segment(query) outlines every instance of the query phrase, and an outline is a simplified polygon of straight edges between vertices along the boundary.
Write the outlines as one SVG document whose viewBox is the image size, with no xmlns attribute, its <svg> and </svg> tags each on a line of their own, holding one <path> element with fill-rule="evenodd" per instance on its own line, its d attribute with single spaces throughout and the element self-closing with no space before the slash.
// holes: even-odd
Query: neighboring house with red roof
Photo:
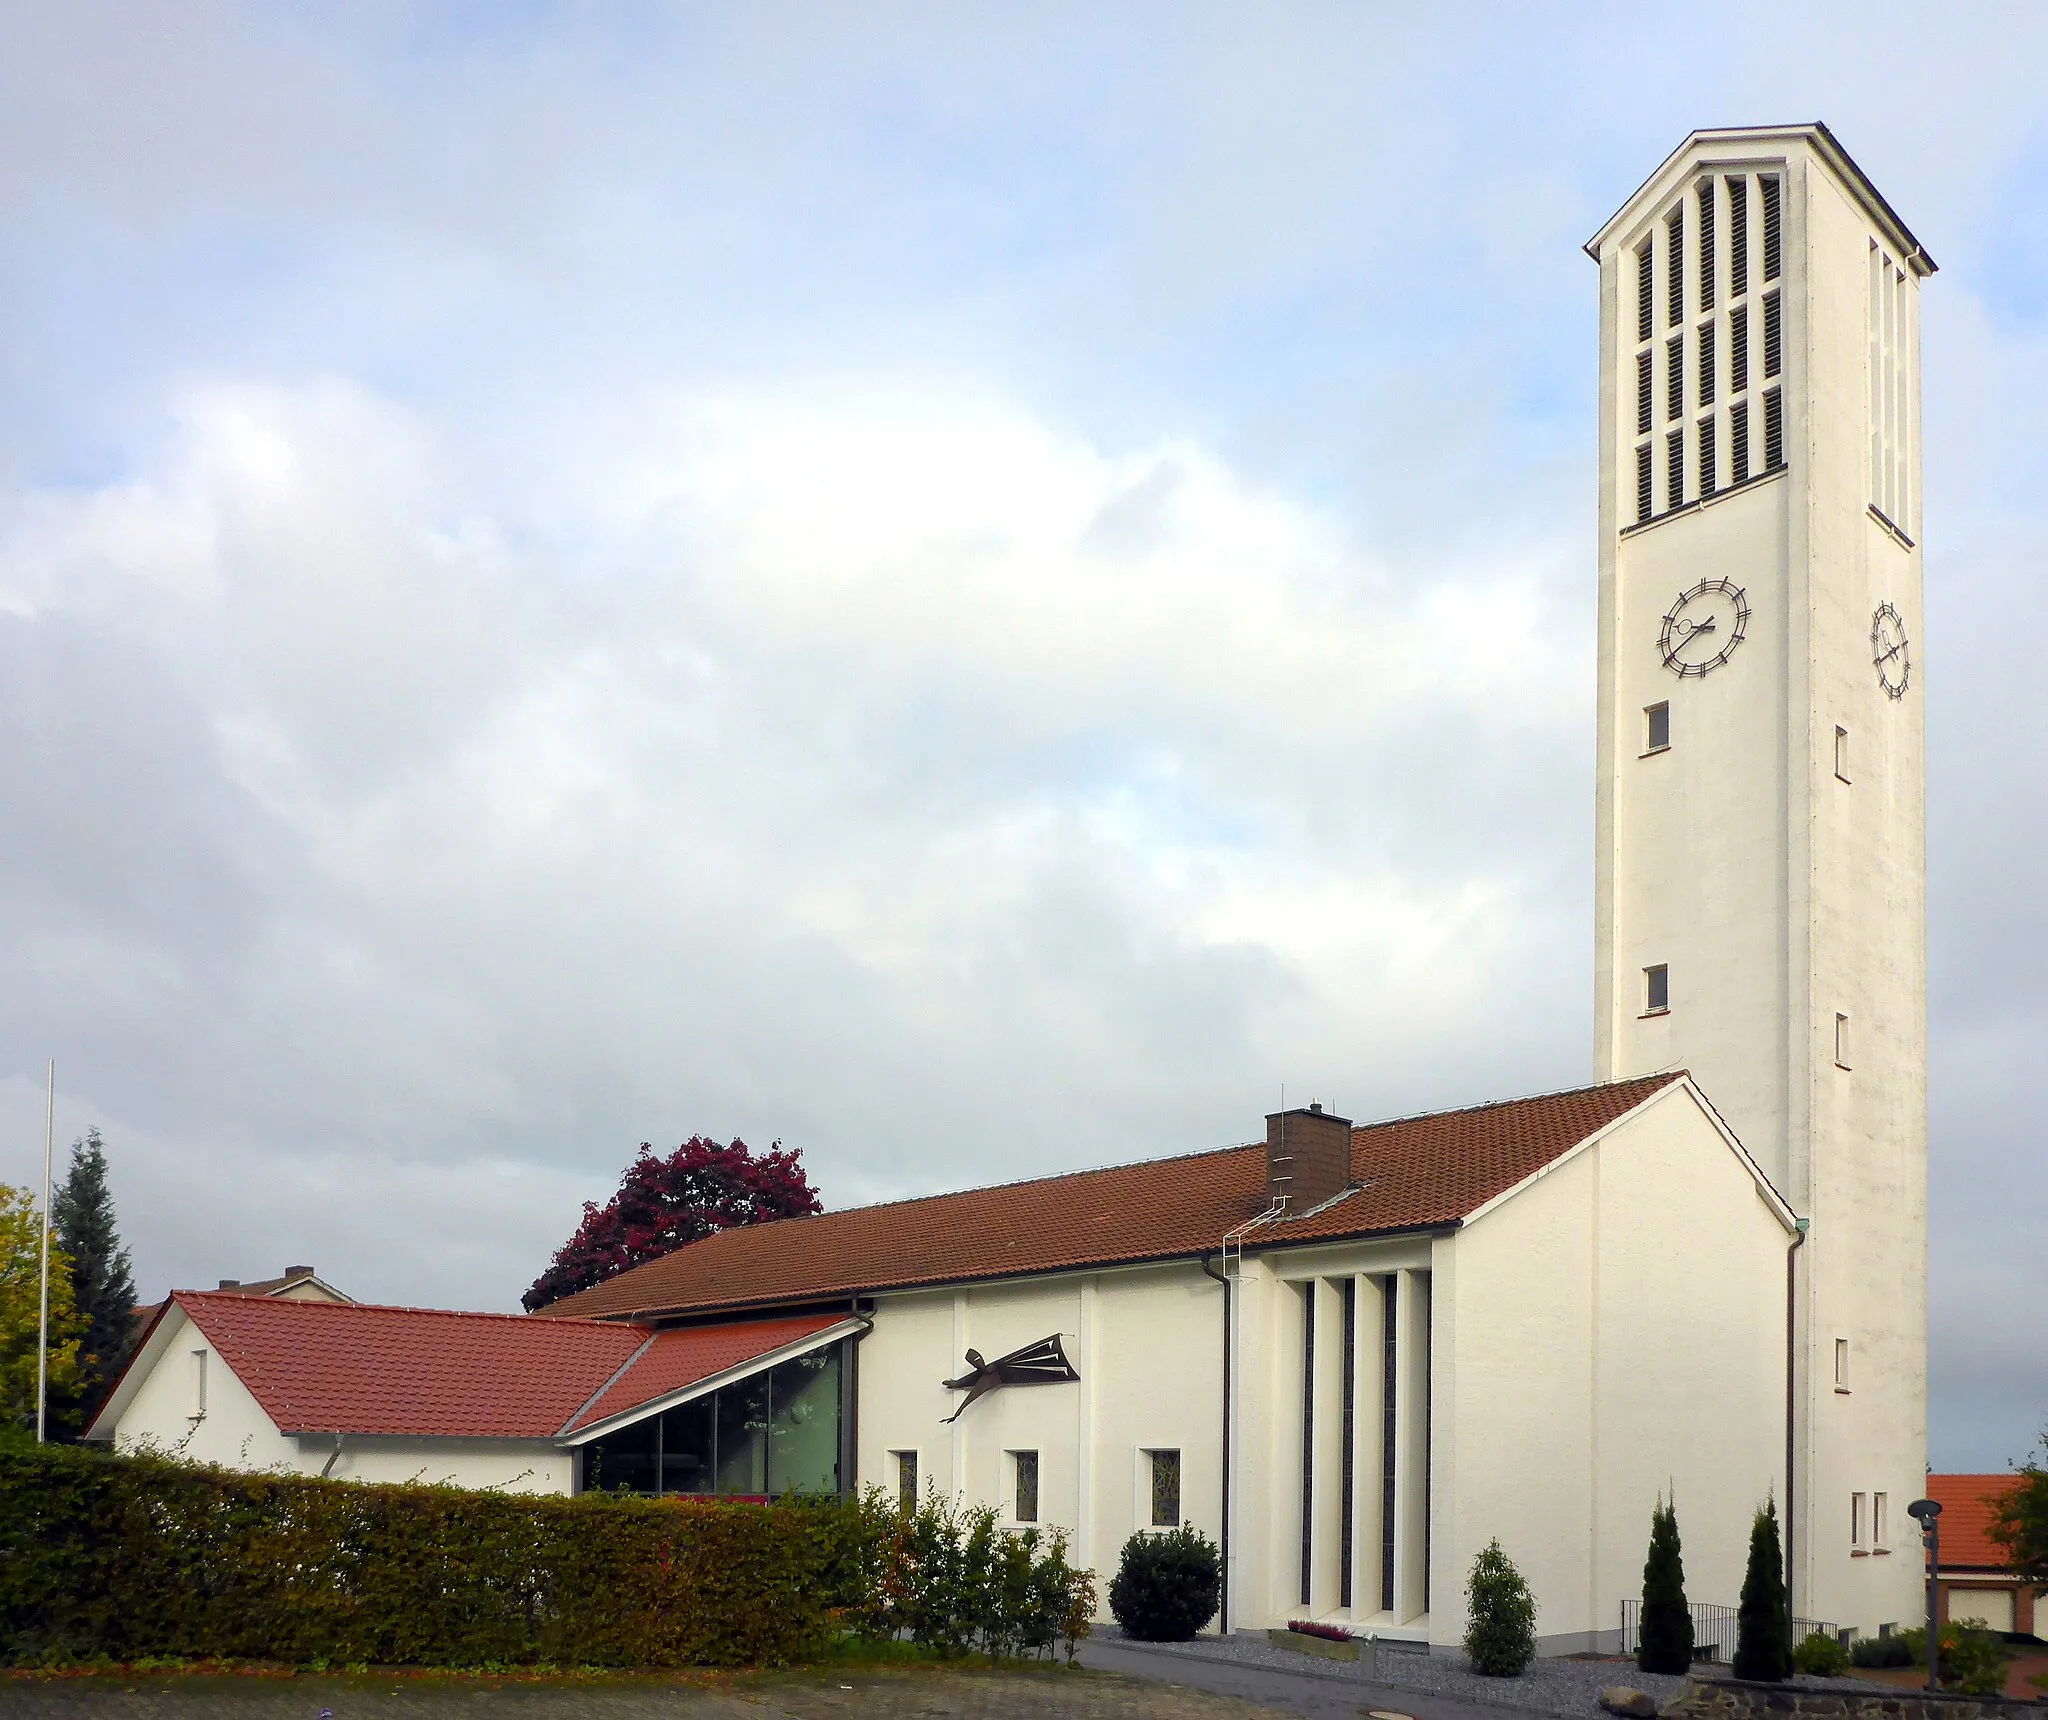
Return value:
<svg viewBox="0 0 2048 1720">
<path fill-rule="evenodd" d="M 1926 1496 L 1941 1503 L 1938 1580 L 1942 1618 L 1974 1621 L 1995 1630 L 2040 1636 L 2048 1623 L 2048 1593 L 2021 1582 L 2008 1571 L 2005 1551 L 1987 1534 L 1997 1499 L 2016 1484 L 2016 1476 L 2009 1474 L 1928 1474 Z"/>
<path fill-rule="evenodd" d="M 723 1231 L 530 1316 L 463 1314 L 180 1292 L 158 1320 L 92 1433 L 241 1467 L 552 1490 L 621 1485 L 652 1493 L 736 1494 L 878 1486 L 899 1497 L 929 1489 L 995 1505 L 1005 1523 L 1065 1529 L 1082 1564 L 1108 1570 L 1132 1532 L 1190 1523 L 1224 1544 L 1233 1629 L 1311 1615 L 1446 1643 L 1463 1633 L 1463 1580 L 1476 1551 L 1497 1535 L 1541 1596 L 1546 1647 L 1612 1644 L 1623 1598 L 1636 1594 L 1651 1505 L 1675 1485 L 1687 1519 L 1688 1580 L 1703 1598 L 1739 1593 L 1749 1514 L 1767 1494 L 1784 1498 L 1786 1265 L 1793 1215 L 1688 1077 L 1675 1073 L 1357 1128 L 1315 1106 L 1272 1115 L 1258 1144 Z"/>
</svg>

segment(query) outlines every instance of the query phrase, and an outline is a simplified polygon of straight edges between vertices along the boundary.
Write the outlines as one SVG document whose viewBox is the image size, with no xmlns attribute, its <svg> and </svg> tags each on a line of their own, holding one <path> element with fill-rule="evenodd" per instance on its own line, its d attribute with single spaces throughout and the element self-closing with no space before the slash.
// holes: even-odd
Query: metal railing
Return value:
<svg viewBox="0 0 2048 1720">
<path fill-rule="evenodd" d="M 1720 1663 L 1732 1660 L 1737 1640 L 1738 1609 L 1730 1606 L 1695 1602 L 1689 1604 L 1693 1625 L 1695 1662 Z M 1640 1649 L 1640 1599 L 1624 1599 L 1621 1603 L 1621 1653 L 1632 1656 Z M 1792 1619 L 1792 1639 L 1795 1644 L 1814 1632 L 1840 1637 L 1837 1627 L 1830 1622 L 1796 1618 Z"/>
</svg>

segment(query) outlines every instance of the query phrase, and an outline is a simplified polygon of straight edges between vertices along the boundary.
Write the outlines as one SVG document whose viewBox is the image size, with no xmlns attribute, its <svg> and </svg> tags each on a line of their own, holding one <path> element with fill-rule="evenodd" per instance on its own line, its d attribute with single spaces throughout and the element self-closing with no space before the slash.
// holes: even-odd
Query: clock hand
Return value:
<svg viewBox="0 0 2048 1720">
<path fill-rule="evenodd" d="M 1906 648 L 1906 642 L 1902 640 L 1880 655 L 1877 661 L 1881 664 L 1887 662 L 1901 653 Z"/>
</svg>

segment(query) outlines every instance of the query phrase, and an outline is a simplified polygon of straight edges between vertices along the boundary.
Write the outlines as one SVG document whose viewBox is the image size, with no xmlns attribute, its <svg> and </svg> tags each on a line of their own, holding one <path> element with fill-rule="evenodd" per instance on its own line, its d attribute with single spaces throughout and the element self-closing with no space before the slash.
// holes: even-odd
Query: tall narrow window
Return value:
<svg viewBox="0 0 2048 1720">
<path fill-rule="evenodd" d="M 1781 390 L 1773 389 L 1766 392 L 1763 398 L 1764 416 L 1764 468 L 1769 471 L 1774 471 L 1785 465 L 1782 399 Z"/>
<path fill-rule="evenodd" d="M 1356 1479 L 1355 1472 L 1357 1340 L 1358 1329 L 1357 1284 L 1355 1277 L 1347 1276 L 1341 1286 L 1343 1332 L 1340 1448 L 1341 1452 L 1341 1517 L 1339 1561 L 1339 1606 L 1348 1610 L 1353 1606 L 1354 1590 L 1353 1566 L 1355 1553 Z"/>
<path fill-rule="evenodd" d="M 1716 326 L 1712 320 L 1700 324 L 1697 332 L 1698 374 L 1697 382 L 1698 404 L 1703 407 L 1713 405 L 1716 399 L 1717 357 Z"/>
<path fill-rule="evenodd" d="M 1397 1340 L 1398 1276 L 1390 1274 L 1381 1279 L 1382 1308 L 1381 1425 L 1381 1485 L 1380 1610 L 1392 1613 L 1395 1605 L 1397 1394 L 1398 1344 Z"/>
<path fill-rule="evenodd" d="M 1777 280 L 1781 271 L 1781 216 L 1782 182 L 1777 176 L 1763 176 L 1759 181 L 1763 214 L 1763 278 L 1766 283 Z"/>
<path fill-rule="evenodd" d="M 1764 373 L 1766 380 L 1780 376 L 1782 366 L 1782 331 L 1781 296 L 1777 293 L 1769 293 L 1763 299 L 1764 321 Z"/>
<path fill-rule="evenodd" d="M 1713 308 L 1716 302 L 1716 251 L 1717 227 L 1713 180 L 1709 178 L 1699 182 L 1697 188 L 1699 231 L 1699 308 L 1704 311 Z"/>
<path fill-rule="evenodd" d="M 1651 447 L 1647 442 L 1636 449 L 1637 523 L 1648 522 L 1654 515 L 1653 491 L 1653 459 Z"/>
<path fill-rule="evenodd" d="M 1039 1453 L 1035 1450 L 1018 1450 L 1011 1453 L 1013 1477 L 1013 1503 L 1014 1521 L 1024 1525 L 1039 1521 Z"/>
<path fill-rule="evenodd" d="M 1304 1608 L 1312 1604 L 1315 1391 L 1314 1387 L 1317 1286 L 1313 1280 L 1302 1286 L 1303 1295 L 1301 1489 L 1299 1599 Z"/>
<path fill-rule="evenodd" d="M 208 1374 L 209 1352 L 204 1348 L 191 1351 L 194 1363 L 193 1378 L 194 1386 L 192 1411 L 189 1419 L 196 1421 L 204 1418 L 208 1412 Z"/>
<path fill-rule="evenodd" d="M 1646 435 L 1653 427 L 1653 355 L 1649 348 L 1637 353 L 1637 433 Z"/>
<path fill-rule="evenodd" d="M 1717 488 L 1716 455 L 1716 427 L 1714 418 L 1710 415 L 1699 420 L 1697 426 L 1697 460 L 1699 475 L 1699 493 L 1702 498 L 1711 497 Z"/>
<path fill-rule="evenodd" d="M 1683 336 L 1676 334 L 1666 341 L 1666 362 L 1665 415 L 1667 419 L 1675 419 L 1683 415 L 1685 398 L 1684 379 Z"/>
<path fill-rule="evenodd" d="M 1846 783 L 1850 781 L 1849 770 L 1849 739 L 1848 730 L 1837 725 L 1834 732 L 1834 773 L 1838 779 Z"/>
<path fill-rule="evenodd" d="M 1846 1071 L 1851 1068 L 1850 1057 L 1850 1018 L 1845 1014 L 1837 1013 L 1835 1017 L 1835 1064 Z"/>
<path fill-rule="evenodd" d="M 1684 210 L 1681 204 L 1667 217 L 1667 326 L 1678 326 L 1684 322 Z"/>
<path fill-rule="evenodd" d="M 1865 1539 L 1865 1495 L 1860 1492 L 1852 1493 L 1850 1521 L 1852 1549 L 1860 1551 L 1864 1549 Z"/>
<path fill-rule="evenodd" d="M 1729 364 L 1731 394 L 1740 395 L 1748 386 L 1749 350 L 1748 333 L 1749 323 L 1747 306 L 1732 309 L 1729 316 L 1730 341 Z"/>
<path fill-rule="evenodd" d="M 1637 307 L 1638 341 L 1647 341 L 1652 337 L 1654 324 L 1653 247 L 1647 239 L 1636 253 L 1637 267 Z"/>
<path fill-rule="evenodd" d="M 1837 1389 L 1845 1391 L 1849 1390 L 1849 1361 L 1850 1349 L 1849 1340 L 1844 1337 L 1839 1337 L 1834 1340 L 1834 1383 Z"/>
<path fill-rule="evenodd" d="M 1672 430 L 1667 437 L 1666 509 L 1675 509 L 1682 504 L 1684 497 L 1684 438 L 1682 430 Z"/>
<path fill-rule="evenodd" d="M 1872 1494 L 1871 1535 L 1873 1549 L 1880 1551 L 1886 1549 L 1888 1534 L 1888 1497 L 1886 1493 L 1878 1492 Z"/>
<path fill-rule="evenodd" d="M 1669 1013 L 1669 977 L 1668 964 L 1658 964 L 1644 968 L 1645 991 L 1645 1015 L 1653 1015 Z"/>
<path fill-rule="evenodd" d="M 1646 752 L 1653 753 L 1668 750 L 1670 743 L 1670 706 L 1668 701 L 1662 701 L 1645 708 L 1646 736 Z"/>
<path fill-rule="evenodd" d="M 1181 1490 L 1182 1468 L 1180 1449 L 1149 1450 L 1150 1522 L 1153 1527 L 1177 1528 L 1181 1522 Z"/>
<path fill-rule="evenodd" d="M 1747 199 L 1748 182 L 1746 176 L 1731 176 L 1725 181 L 1728 199 L 1730 244 L 1729 269 L 1731 298 L 1742 296 L 1747 291 L 1749 245 L 1748 240 Z"/>
<path fill-rule="evenodd" d="M 1748 407 L 1746 402 L 1738 402 L 1730 408 L 1729 418 L 1731 434 L 1731 480 L 1738 484 L 1745 481 L 1750 475 L 1748 422 Z"/>
<path fill-rule="evenodd" d="M 915 1512 L 918 1504 L 919 1472 L 918 1452 L 912 1450 L 899 1450 L 893 1454 L 896 1465 L 897 1495 L 900 1510 L 907 1515 Z"/>
</svg>

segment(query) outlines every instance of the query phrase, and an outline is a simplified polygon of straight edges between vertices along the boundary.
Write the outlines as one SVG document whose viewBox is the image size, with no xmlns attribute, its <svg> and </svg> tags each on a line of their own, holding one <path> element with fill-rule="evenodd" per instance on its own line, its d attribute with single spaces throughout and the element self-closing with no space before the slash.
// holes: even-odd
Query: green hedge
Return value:
<svg viewBox="0 0 2048 1720">
<path fill-rule="evenodd" d="M 155 1457 L 116 1457 L 75 1448 L 26 1446 L 0 1443 L 0 1659 L 12 1665 L 170 1657 L 312 1664 L 673 1666 L 779 1664 L 803 1657 L 845 1628 L 883 1624 L 875 1597 L 895 1518 L 872 1500 L 790 1501 L 766 1505 L 591 1496 L 563 1498 L 218 1471 Z"/>
</svg>

